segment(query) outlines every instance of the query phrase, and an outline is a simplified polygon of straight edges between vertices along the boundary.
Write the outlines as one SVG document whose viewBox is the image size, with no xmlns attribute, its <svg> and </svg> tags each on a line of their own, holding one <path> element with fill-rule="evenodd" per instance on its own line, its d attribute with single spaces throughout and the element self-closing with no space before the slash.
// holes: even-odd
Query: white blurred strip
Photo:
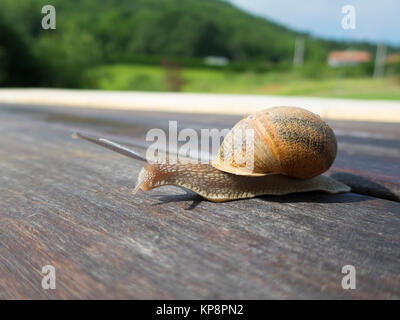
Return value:
<svg viewBox="0 0 400 320">
<path fill-rule="evenodd" d="M 400 122 L 400 101 L 343 99 L 331 98 L 297 97 L 257 95 L 209 94 L 175 93 L 162 93 L 107 91 L 89 90 L 50 89 L 0 89 L 0 103 L 31 104 L 42 104 L 47 105 L 111 109 L 168 112 L 204 113 L 219 114 L 247 114 L 273 106 L 295 106 L 305 108 L 327 119 L 385 122 Z"/>
</svg>

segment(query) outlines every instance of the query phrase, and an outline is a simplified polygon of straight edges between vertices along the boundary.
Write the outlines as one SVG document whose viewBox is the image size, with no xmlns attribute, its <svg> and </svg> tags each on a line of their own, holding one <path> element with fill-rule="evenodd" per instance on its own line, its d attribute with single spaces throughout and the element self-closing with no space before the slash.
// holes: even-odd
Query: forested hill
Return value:
<svg viewBox="0 0 400 320">
<path fill-rule="evenodd" d="M 0 84 L 7 85 L 30 85 L 34 84 L 56 86 L 78 86 L 77 73 L 90 66 L 122 60 L 126 61 L 137 55 L 158 56 L 193 57 L 200 58 L 209 55 L 225 56 L 236 61 L 260 60 L 268 62 L 272 65 L 292 60 L 296 32 L 245 12 L 222 0 L 20 0 L 0 0 L 0 31 L 8 41 L 18 35 L 17 44 L 10 46 L 0 42 L 0 51 L 3 60 L 0 64 Z M 307 37 L 307 61 L 326 61 L 326 55 L 331 48 L 346 48 L 348 44 L 319 40 Z M 42 30 L 41 25 L 41 7 L 47 4 L 53 4 L 57 11 L 57 30 Z M 32 77 L 13 74 L 14 70 L 28 70 L 32 71 Z M 20 55 L 26 55 L 25 62 Z M 365 47 L 372 48 L 367 45 L 357 45 Z M 23 52 L 15 53 L 23 48 Z"/>
<path fill-rule="evenodd" d="M 53 4 L 57 11 L 57 31 L 52 33 L 63 35 L 68 34 L 80 41 L 89 35 L 96 45 L 102 47 L 106 56 L 122 53 L 133 54 L 169 54 L 179 56 L 189 56 L 222 55 L 234 59 L 260 58 L 273 61 L 278 61 L 291 55 L 295 33 L 263 19 L 252 16 L 236 8 L 229 3 L 218 0 L 61 0 L 57 1 L 39 0 L 2 0 L 0 6 L 5 8 L 2 13 L 29 37 L 40 38 L 47 36 L 51 31 L 41 30 L 41 10 L 42 4 Z"/>
</svg>

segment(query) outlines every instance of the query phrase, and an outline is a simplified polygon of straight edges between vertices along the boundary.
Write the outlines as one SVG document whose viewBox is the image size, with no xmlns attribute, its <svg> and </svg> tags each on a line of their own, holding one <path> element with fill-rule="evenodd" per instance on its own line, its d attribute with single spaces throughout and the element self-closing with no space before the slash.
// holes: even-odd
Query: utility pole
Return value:
<svg viewBox="0 0 400 320">
<path fill-rule="evenodd" d="M 298 36 L 295 41 L 295 49 L 293 61 L 293 65 L 296 67 L 300 67 L 303 65 L 304 57 L 305 45 L 305 41 L 304 37 Z"/>
<path fill-rule="evenodd" d="M 387 51 L 385 45 L 381 43 L 382 44 L 378 44 L 376 52 L 375 62 L 373 78 L 379 78 L 384 76 L 384 71 L 386 56 Z"/>
</svg>

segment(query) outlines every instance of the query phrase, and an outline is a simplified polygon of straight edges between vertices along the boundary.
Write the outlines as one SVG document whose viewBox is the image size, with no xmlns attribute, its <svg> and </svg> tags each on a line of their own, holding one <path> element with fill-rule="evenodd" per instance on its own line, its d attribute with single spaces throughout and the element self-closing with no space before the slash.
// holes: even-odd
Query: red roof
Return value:
<svg viewBox="0 0 400 320">
<path fill-rule="evenodd" d="M 331 61 L 352 62 L 366 62 L 371 61 L 371 55 L 369 52 L 365 51 L 333 51 L 329 53 L 329 55 L 328 59 Z"/>
</svg>

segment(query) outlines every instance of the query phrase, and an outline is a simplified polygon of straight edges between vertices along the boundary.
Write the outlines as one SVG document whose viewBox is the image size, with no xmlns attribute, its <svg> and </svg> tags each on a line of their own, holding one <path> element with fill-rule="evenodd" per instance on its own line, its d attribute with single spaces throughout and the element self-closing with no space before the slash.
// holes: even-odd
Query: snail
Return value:
<svg viewBox="0 0 400 320">
<path fill-rule="evenodd" d="M 248 116 L 237 123 L 225 137 L 214 160 L 208 163 L 148 163 L 141 169 L 133 194 L 140 190 L 147 191 L 165 185 L 174 185 L 188 189 L 213 202 L 221 202 L 254 197 L 264 195 L 284 195 L 292 193 L 314 191 L 322 191 L 333 194 L 351 191 L 347 185 L 321 174 L 329 169 L 335 159 L 337 151 L 337 142 L 333 130 L 317 115 L 302 108 L 290 107 L 273 107 Z M 94 138 L 77 133 L 75 136 L 100 145 L 140 161 L 147 162 L 144 156 L 125 147 L 103 138 Z"/>
</svg>

